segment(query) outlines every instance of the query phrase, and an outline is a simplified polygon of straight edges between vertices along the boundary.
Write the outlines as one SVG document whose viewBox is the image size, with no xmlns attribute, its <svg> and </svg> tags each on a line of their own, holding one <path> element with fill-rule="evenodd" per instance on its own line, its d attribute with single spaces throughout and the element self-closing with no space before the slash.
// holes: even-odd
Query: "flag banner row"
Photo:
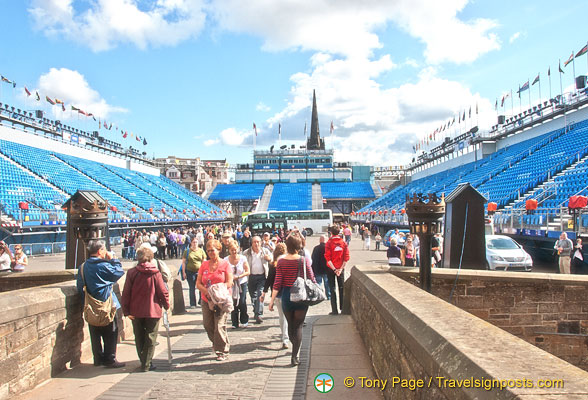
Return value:
<svg viewBox="0 0 588 400">
<path fill-rule="evenodd" d="M 122 138 L 134 138 L 138 141 L 143 143 L 143 145 L 147 145 L 147 140 L 143 137 L 135 134 L 131 132 L 130 135 L 127 130 L 120 129 L 117 125 L 102 119 L 101 117 L 96 118 L 96 117 L 92 112 L 88 112 L 79 107 L 71 104 L 67 108 L 65 101 L 45 94 L 45 101 L 53 107 L 60 107 L 63 112 L 70 111 L 87 118 L 92 118 L 98 125 L 98 130 L 104 129 L 111 131 L 114 126 L 116 131 L 120 131 Z M 23 90 L 27 98 L 32 98 L 38 102 L 42 102 L 42 98 L 37 89 L 34 93 L 25 86 L 23 86 Z M 0 74 L 1 82 L 11 85 L 14 90 L 17 85 L 15 81 L 8 78 Z"/>
</svg>

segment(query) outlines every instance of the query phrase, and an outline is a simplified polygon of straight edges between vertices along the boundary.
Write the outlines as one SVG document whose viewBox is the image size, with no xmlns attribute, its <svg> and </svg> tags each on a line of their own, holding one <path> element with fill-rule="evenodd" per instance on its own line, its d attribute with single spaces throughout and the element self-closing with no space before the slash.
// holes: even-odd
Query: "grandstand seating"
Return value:
<svg viewBox="0 0 588 400">
<path fill-rule="evenodd" d="M 374 192 L 369 182 L 325 182 L 321 184 L 322 197 L 326 199 L 336 199 L 359 198 L 364 199 L 375 198 Z"/>
<path fill-rule="evenodd" d="M 359 212 L 390 209 L 399 210 L 404 208 L 407 194 L 424 193 L 448 194 L 460 183 L 468 182 L 490 200 L 495 202 L 501 207 L 505 206 L 552 177 L 570 166 L 580 158 L 588 154 L 587 140 L 588 136 L 588 121 L 583 121 L 572 126 L 567 132 L 561 129 L 506 147 L 481 160 L 460 166 L 413 181 L 407 184 L 396 187 L 384 196 L 362 208 Z M 577 194 L 583 189 L 586 194 L 588 163 L 584 162 L 555 179 L 557 194 L 544 201 L 543 207 L 558 207 L 565 204 L 570 195 Z"/>
<path fill-rule="evenodd" d="M 47 218 L 47 211 L 51 211 L 59 219 L 64 220 L 66 214 L 60 209 L 61 203 L 78 190 L 95 190 L 112 206 L 116 207 L 118 211 L 110 213 L 112 219 L 132 218 L 133 208 L 148 220 L 161 218 L 186 219 L 196 219 L 208 216 L 222 216 L 221 209 L 162 176 L 153 176 L 76 157 L 52 152 L 0 139 L 0 152 L 20 166 L 15 165 L 0 157 L 2 184 L 0 201 L 4 207 L 6 213 L 16 218 L 19 214 L 18 201 L 28 201 L 30 210 L 25 213 L 32 222 Z M 183 215 L 178 216 L 171 213 L 174 209 Z M 166 209 L 167 213 L 163 214 L 161 209 Z M 151 207 L 154 211 L 148 212 Z"/>
<path fill-rule="evenodd" d="M 211 194 L 208 199 L 211 201 L 228 201 L 251 200 L 259 199 L 263 195 L 265 184 L 261 183 L 254 183 L 250 184 L 225 184 L 217 185 Z"/>
<path fill-rule="evenodd" d="M 312 209 L 312 183 L 275 183 L 273 189 L 272 196 L 267 210 L 290 210 L 294 211 L 303 210 L 308 210 Z"/>
</svg>

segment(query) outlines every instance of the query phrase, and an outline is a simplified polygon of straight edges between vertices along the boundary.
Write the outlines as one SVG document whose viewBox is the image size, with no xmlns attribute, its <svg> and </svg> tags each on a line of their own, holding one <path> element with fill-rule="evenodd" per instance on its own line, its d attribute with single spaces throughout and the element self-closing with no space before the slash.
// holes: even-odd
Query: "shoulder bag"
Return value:
<svg viewBox="0 0 588 400">
<path fill-rule="evenodd" d="M 103 301 L 98 300 L 89 294 L 86 284 L 83 272 L 84 263 L 80 266 L 80 271 L 84 285 L 85 298 L 83 312 L 84 317 L 88 324 L 94 326 L 106 326 L 114 320 L 117 310 L 112 298 L 112 289 L 107 299 Z"/>
<path fill-rule="evenodd" d="M 297 278 L 291 288 L 290 293 L 290 301 L 310 306 L 318 304 L 327 298 L 323 289 L 318 284 L 307 278 L 306 271 L 306 261 L 304 256 L 301 255 L 303 267 L 303 277 L 299 273 Z"/>
</svg>

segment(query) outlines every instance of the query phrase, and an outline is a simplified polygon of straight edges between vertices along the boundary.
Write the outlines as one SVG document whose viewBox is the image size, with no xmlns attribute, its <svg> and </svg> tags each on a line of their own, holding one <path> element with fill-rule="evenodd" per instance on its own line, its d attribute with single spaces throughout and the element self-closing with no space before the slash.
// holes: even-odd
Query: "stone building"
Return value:
<svg viewBox="0 0 588 400">
<path fill-rule="evenodd" d="M 160 172 L 168 178 L 182 185 L 189 190 L 200 195 L 211 192 L 214 187 L 218 184 L 225 184 L 230 183 L 229 174 L 229 167 L 226 159 L 222 160 L 203 160 L 199 158 L 184 158 L 173 156 L 168 156 L 167 158 L 155 158 L 155 166 L 160 169 Z"/>
</svg>

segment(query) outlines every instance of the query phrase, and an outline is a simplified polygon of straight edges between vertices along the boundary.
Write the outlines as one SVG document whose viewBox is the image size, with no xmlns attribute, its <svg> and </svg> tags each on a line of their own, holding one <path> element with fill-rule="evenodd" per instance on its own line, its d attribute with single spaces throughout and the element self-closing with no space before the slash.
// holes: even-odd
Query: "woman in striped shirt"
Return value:
<svg viewBox="0 0 588 400">
<path fill-rule="evenodd" d="M 299 254 L 302 249 L 302 237 L 298 231 L 294 231 L 286 239 L 287 254 L 278 261 L 271 299 L 269 305 L 269 310 L 273 311 L 276 298 L 281 291 L 282 309 L 288 323 L 288 333 L 292 346 L 291 366 L 297 366 L 299 363 L 298 355 L 301 344 L 302 336 L 302 329 L 305 317 L 308 310 L 308 306 L 290 301 L 290 290 L 298 275 L 303 276 L 303 266 L 306 266 L 307 277 L 315 282 L 313 271 L 310 267 Z"/>
</svg>

